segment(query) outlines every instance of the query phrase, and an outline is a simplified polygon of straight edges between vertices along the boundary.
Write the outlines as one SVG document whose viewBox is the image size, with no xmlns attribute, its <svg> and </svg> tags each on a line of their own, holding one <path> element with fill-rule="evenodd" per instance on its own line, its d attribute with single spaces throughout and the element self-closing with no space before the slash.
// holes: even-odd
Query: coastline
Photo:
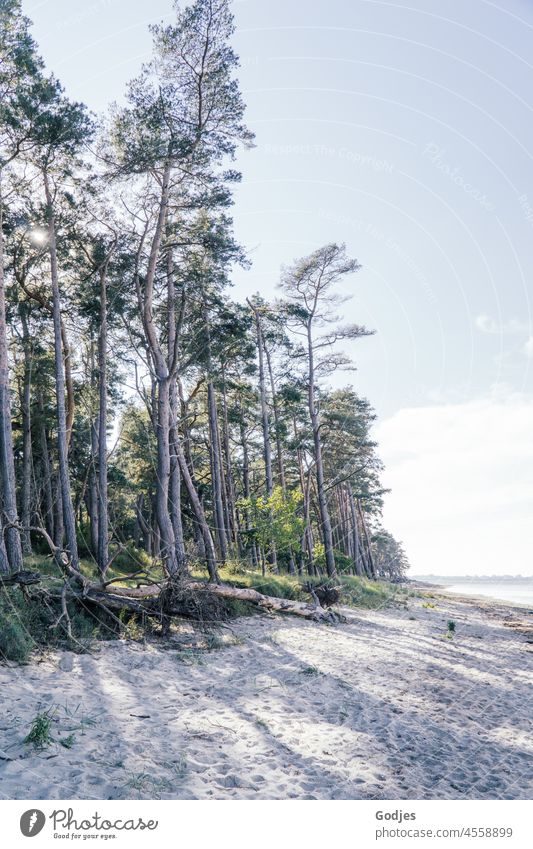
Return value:
<svg viewBox="0 0 533 849">
<path fill-rule="evenodd" d="M 167 649 L 156 643 L 99 642 L 93 654 L 52 653 L 24 667 L 0 666 L 0 686 L 5 697 L 0 732 L 0 798 L 138 799 L 530 799 L 533 787 L 528 660 L 533 649 L 532 620 L 517 607 L 484 599 L 452 598 L 430 588 L 433 597 L 410 597 L 404 605 L 378 610 L 343 609 L 347 622 L 334 628 L 288 617 L 260 615 L 234 621 L 209 638 L 186 624 Z M 39 752 L 23 742 L 37 711 L 53 709 L 53 744 Z M 454 620 L 456 630 L 450 639 L 446 623 Z M 70 747 L 60 744 L 72 734 Z"/>
<path fill-rule="evenodd" d="M 461 601 L 492 606 L 516 608 L 533 614 L 533 603 L 524 603 L 512 600 L 495 597 L 487 595 L 466 593 L 447 589 L 447 585 L 420 581 L 415 579 L 405 586 L 407 586 L 425 592 L 433 593 L 446 598 L 455 599 Z"/>
</svg>

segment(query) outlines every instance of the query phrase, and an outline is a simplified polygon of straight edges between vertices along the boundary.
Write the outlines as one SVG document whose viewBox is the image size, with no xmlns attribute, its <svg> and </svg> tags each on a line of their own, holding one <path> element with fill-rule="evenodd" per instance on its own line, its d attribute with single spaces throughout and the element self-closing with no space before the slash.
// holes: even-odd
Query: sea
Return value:
<svg viewBox="0 0 533 849">
<path fill-rule="evenodd" d="M 441 584 L 445 589 L 452 592 L 464 595 L 481 596 L 497 600 L 533 607 L 533 581 L 515 582 L 487 582 L 465 581 L 454 584 Z"/>
</svg>

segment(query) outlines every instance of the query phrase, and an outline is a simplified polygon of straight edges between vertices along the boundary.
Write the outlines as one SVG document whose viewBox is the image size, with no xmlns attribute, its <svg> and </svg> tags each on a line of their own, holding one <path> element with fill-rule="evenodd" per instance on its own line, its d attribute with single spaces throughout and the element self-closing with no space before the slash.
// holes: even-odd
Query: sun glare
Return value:
<svg viewBox="0 0 533 849">
<path fill-rule="evenodd" d="M 29 237 L 32 243 L 36 245 L 43 245 L 47 240 L 47 232 L 44 228 L 36 227 L 29 231 Z"/>
</svg>

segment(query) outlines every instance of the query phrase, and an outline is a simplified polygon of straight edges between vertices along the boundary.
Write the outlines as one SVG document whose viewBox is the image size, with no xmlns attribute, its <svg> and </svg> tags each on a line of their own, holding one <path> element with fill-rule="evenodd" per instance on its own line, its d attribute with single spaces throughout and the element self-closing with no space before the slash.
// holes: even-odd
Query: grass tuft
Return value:
<svg viewBox="0 0 533 849">
<path fill-rule="evenodd" d="M 25 743 L 32 745 L 37 749 L 43 749 L 49 746 L 53 742 L 52 729 L 53 716 L 56 710 L 53 707 L 48 710 L 37 714 L 33 720 L 30 731 L 24 740 Z"/>
</svg>

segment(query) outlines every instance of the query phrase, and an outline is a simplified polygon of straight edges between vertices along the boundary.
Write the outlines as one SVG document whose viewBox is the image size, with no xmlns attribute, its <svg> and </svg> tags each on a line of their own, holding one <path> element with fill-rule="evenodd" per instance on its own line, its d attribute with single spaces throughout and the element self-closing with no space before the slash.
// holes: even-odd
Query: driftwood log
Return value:
<svg viewBox="0 0 533 849">
<path fill-rule="evenodd" d="M 251 588 L 239 588 L 223 583 L 218 584 L 193 581 L 188 581 L 183 584 L 183 590 L 225 599 L 232 599 L 250 603 L 269 611 L 291 614 L 316 621 L 334 622 L 336 618 L 332 611 L 326 610 L 319 605 L 264 595 Z M 126 608 L 133 611 L 143 611 L 148 613 L 163 609 L 167 615 L 183 616 L 184 608 L 176 594 L 170 593 L 168 604 L 159 604 L 168 588 L 168 584 L 146 586 L 133 588 L 119 587 L 104 591 L 96 584 L 86 585 L 83 594 L 77 593 L 78 597 L 84 597 L 114 608 Z M 142 604 L 143 601 L 150 604 Z"/>
<path fill-rule="evenodd" d="M 264 595 L 251 588 L 238 588 L 228 584 L 186 580 L 173 584 L 167 581 L 134 587 L 123 587 L 100 584 L 89 581 L 70 567 L 70 579 L 66 594 L 67 600 L 75 600 L 95 603 L 105 608 L 127 611 L 155 616 L 174 616 L 191 615 L 183 602 L 184 595 L 196 594 L 201 605 L 202 597 L 209 596 L 224 599 L 233 599 L 252 604 L 268 611 L 291 614 L 312 620 L 332 623 L 339 621 L 339 617 L 331 611 L 324 609 L 317 598 L 315 604 Z M 26 585 L 39 583 L 41 579 L 39 573 L 25 572 L 2 577 L 4 585 Z"/>
</svg>

